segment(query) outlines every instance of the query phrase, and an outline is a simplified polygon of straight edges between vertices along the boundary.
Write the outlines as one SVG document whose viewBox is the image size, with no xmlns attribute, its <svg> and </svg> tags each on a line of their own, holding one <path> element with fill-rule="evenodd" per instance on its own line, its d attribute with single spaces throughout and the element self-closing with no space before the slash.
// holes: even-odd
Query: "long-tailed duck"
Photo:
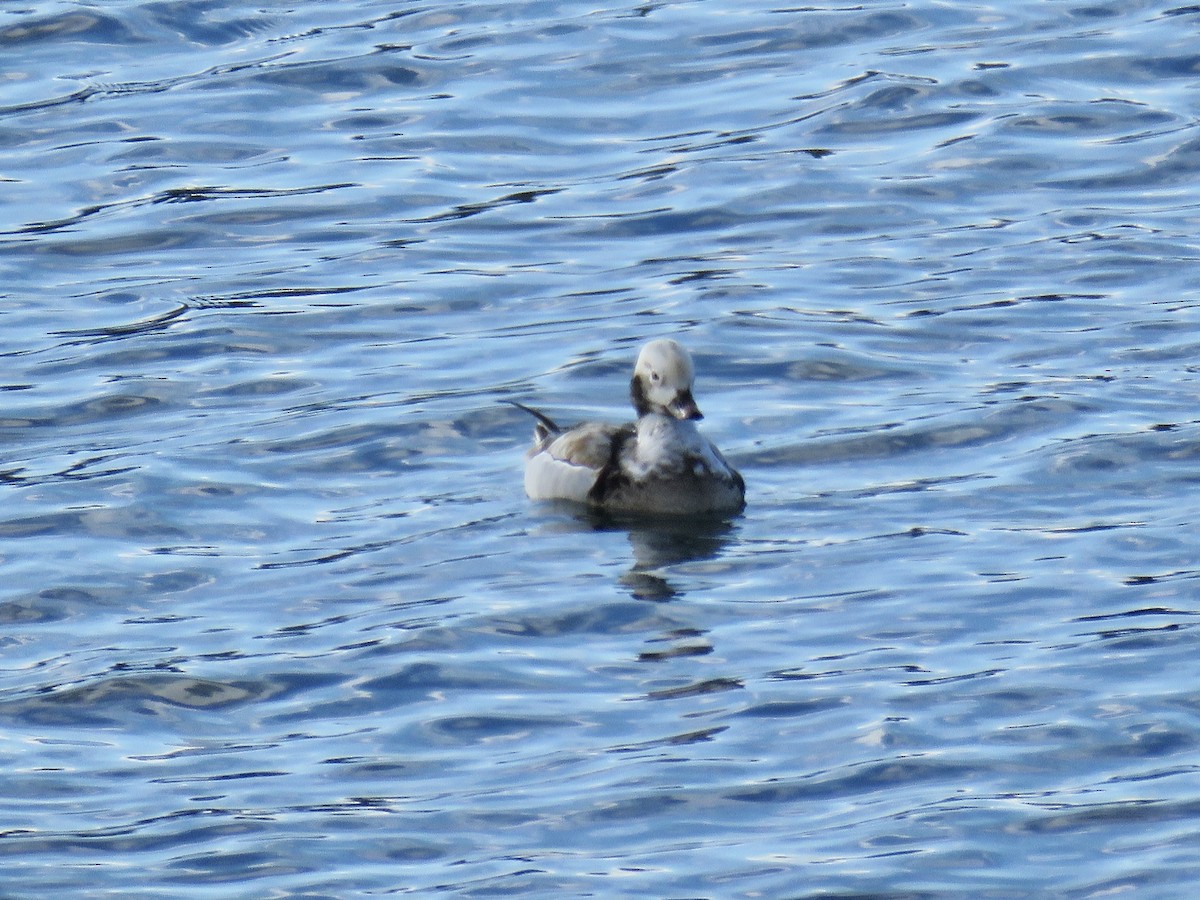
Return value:
<svg viewBox="0 0 1200 900">
<path fill-rule="evenodd" d="M 518 403 L 513 404 L 537 417 L 534 446 L 528 451 L 524 482 L 528 497 L 537 500 L 570 500 L 617 512 L 685 515 L 738 513 L 744 506 L 744 480 L 728 463 L 714 445 L 698 431 L 695 422 L 703 417 L 693 397 L 694 367 L 688 351 L 672 339 L 659 339 L 644 345 L 638 357 L 629 388 L 638 421 L 620 426 L 588 422 L 564 430 L 544 414 Z"/>
</svg>

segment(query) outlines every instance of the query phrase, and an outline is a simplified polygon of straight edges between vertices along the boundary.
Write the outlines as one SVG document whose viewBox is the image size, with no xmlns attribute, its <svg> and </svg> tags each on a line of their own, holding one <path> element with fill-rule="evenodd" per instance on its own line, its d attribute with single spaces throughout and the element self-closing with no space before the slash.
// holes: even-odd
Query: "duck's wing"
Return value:
<svg viewBox="0 0 1200 900">
<path fill-rule="evenodd" d="M 556 435 L 548 435 L 546 439 L 533 447 L 528 454 L 525 475 L 526 492 L 532 499 L 564 499 L 589 503 L 591 493 L 598 480 L 613 465 L 621 445 L 633 432 L 631 426 L 617 426 L 599 423 L 585 423 Z"/>
</svg>

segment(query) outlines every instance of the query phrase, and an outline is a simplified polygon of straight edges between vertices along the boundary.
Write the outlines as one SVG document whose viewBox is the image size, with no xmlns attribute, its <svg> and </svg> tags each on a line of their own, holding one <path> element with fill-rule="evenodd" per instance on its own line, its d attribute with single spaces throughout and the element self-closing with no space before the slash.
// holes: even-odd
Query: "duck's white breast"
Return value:
<svg viewBox="0 0 1200 900">
<path fill-rule="evenodd" d="M 731 475 L 728 465 L 710 441 L 701 434 L 692 421 L 681 421 L 658 415 L 648 415 L 639 420 L 635 453 L 622 463 L 626 470 L 639 479 L 688 474 L 694 461 L 699 461 L 705 471 L 724 477 Z"/>
</svg>

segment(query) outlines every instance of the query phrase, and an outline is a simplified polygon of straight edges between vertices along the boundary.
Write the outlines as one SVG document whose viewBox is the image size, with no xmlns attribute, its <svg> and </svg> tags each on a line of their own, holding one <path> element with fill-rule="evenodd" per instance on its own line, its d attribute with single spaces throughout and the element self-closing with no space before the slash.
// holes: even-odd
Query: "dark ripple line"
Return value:
<svg viewBox="0 0 1200 900">
<path fill-rule="evenodd" d="M 211 67 L 200 72 L 155 81 L 131 82 L 109 85 L 93 85 L 85 87 L 66 95 L 0 107 L 0 117 L 19 114 L 89 101 L 95 98 L 104 99 L 126 95 L 160 93 L 193 82 L 216 76 L 223 76 L 261 67 L 291 55 L 291 51 L 252 61 Z"/>
<path fill-rule="evenodd" d="M 1200 802 L 1189 800 L 1178 801 L 1152 798 L 1074 805 L 1063 803 L 1054 804 L 1047 815 L 1010 825 L 1011 830 L 1038 834 L 1077 833 L 1083 829 L 1109 824 L 1117 825 L 1126 832 L 1135 826 L 1161 822 L 1181 823 L 1195 820 L 1200 813 Z"/>
<path fill-rule="evenodd" d="M 117 458 L 116 454 L 87 457 L 57 472 L 38 475 L 27 475 L 24 466 L 0 471 L 0 483 L 27 485 L 46 485 L 55 483 L 85 481 L 126 474 L 140 469 L 138 465 L 127 465 L 87 471 L 88 467 Z"/>
<path fill-rule="evenodd" d="M 123 325 L 106 326 L 94 329 L 70 330 L 50 332 L 52 336 L 61 337 L 118 337 L 151 332 L 161 330 L 187 313 L 190 308 L 185 304 L 167 312 Z"/>
<path fill-rule="evenodd" d="M 447 527 L 391 539 L 368 542 L 356 546 L 339 549 L 320 556 L 285 561 L 260 563 L 254 568 L 262 570 L 286 569 L 328 564 L 365 553 L 370 553 L 396 546 L 400 546 L 430 537 L 487 524 L 494 524 L 516 517 L 515 512 L 492 516 Z"/>
<path fill-rule="evenodd" d="M 161 314 L 132 322 L 89 329 L 72 330 L 51 332 L 51 336 L 73 338 L 65 343 L 69 346 L 104 342 L 163 331 L 175 324 L 189 313 L 198 309 L 237 308 L 254 307 L 258 305 L 249 301 L 229 301 L 219 304 L 211 301 L 194 304 L 185 304 Z"/>
<path fill-rule="evenodd" d="M 424 217 L 405 220 L 412 224 L 426 224 L 450 220 L 465 219 L 492 210 L 508 206 L 535 202 L 544 196 L 550 196 L 561 192 L 563 188 L 546 188 L 520 191 L 504 195 L 490 200 L 456 205 L 451 210 Z"/>
<path fill-rule="evenodd" d="M 354 183 L 343 182 L 289 189 L 239 188 L 212 186 L 170 188 L 149 196 L 85 207 L 72 216 L 50 221 L 29 223 L 18 228 L 0 234 L 12 235 L 53 233 L 79 224 L 99 214 L 114 210 L 136 209 L 144 206 L 177 203 L 214 201 L 221 199 L 275 199 L 318 194 L 330 191 L 359 186 Z"/>
<path fill-rule="evenodd" d="M 270 38 L 269 43 L 286 43 L 309 39 L 343 31 L 356 30 L 374 30 L 382 25 L 426 12 L 423 8 L 394 11 L 378 16 L 359 21 L 342 24 L 312 26 L 302 32 Z M 379 43 L 376 52 L 388 52 L 394 50 L 411 50 L 411 45 L 407 44 Z"/>
<path fill-rule="evenodd" d="M 928 782 L 962 782 L 978 776 L 981 769 L 970 764 L 938 760 L 912 755 L 851 765 L 845 768 L 819 772 L 810 777 L 748 786 L 727 792 L 728 800 L 766 804 L 781 804 L 835 797 L 841 802 L 854 795 L 907 787 Z"/>
<path fill-rule="evenodd" d="M 343 294 L 366 290 L 367 286 L 345 286 L 322 288 L 277 288 L 241 292 L 228 298 L 206 297 L 194 298 L 167 312 L 132 322 L 89 329 L 67 330 L 50 332 L 51 336 L 78 339 L 66 342 L 69 345 L 101 342 L 161 331 L 177 323 L 190 312 L 205 310 L 256 309 L 262 307 L 256 300 L 267 299 L 307 297 Z"/>
<path fill-rule="evenodd" d="M 991 677 L 1000 674 L 1004 674 L 1006 670 L 1001 668 L 992 668 L 973 672 L 923 679 L 916 679 L 903 682 L 904 685 L 916 687 L 937 686 Z"/>
<path fill-rule="evenodd" d="M 152 784 L 181 784 L 204 783 L 287 776 L 293 774 L 286 770 L 251 770 L 242 772 L 221 773 L 205 776 L 188 775 L 157 778 L 148 780 Z"/>
<path fill-rule="evenodd" d="M 719 677 L 675 687 L 650 691 L 645 695 L 647 700 L 670 700 L 687 698 L 741 689 L 745 686 L 740 679 L 729 677 Z"/>
<path fill-rule="evenodd" d="M 1200 570 L 1179 570 L 1173 572 L 1151 575 L 1134 575 L 1126 578 L 1123 584 L 1127 586 L 1146 586 L 1168 581 L 1181 580 L 1189 580 L 1200 578 Z"/>
<path fill-rule="evenodd" d="M 1165 615 L 1178 616 L 1198 616 L 1200 612 L 1180 610 L 1167 607 L 1148 607 L 1116 613 L 1097 614 L 1079 617 L 1071 621 L 1080 622 L 1093 622 L 1132 617 Z"/>
</svg>

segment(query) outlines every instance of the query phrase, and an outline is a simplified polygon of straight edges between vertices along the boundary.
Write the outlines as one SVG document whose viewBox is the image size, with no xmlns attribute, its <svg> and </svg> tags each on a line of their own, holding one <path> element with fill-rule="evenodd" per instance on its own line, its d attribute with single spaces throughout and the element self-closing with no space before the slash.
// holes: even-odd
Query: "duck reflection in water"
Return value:
<svg viewBox="0 0 1200 900">
<path fill-rule="evenodd" d="M 546 503 L 547 509 L 567 515 L 555 530 L 590 532 L 624 532 L 628 538 L 634 562 L 630 569 L 620 578 L 620 582 L 635 599 L 650 601 L 670 601 L 681 593 L 663 571 L 677 565 L 719 560 L 725 547 L 736 533 L 736 523 L 728 518 L 712 516 L 700 517 L 665 516 L 661 517 L 627 516 L 565 502 Z"/>
</svg>

